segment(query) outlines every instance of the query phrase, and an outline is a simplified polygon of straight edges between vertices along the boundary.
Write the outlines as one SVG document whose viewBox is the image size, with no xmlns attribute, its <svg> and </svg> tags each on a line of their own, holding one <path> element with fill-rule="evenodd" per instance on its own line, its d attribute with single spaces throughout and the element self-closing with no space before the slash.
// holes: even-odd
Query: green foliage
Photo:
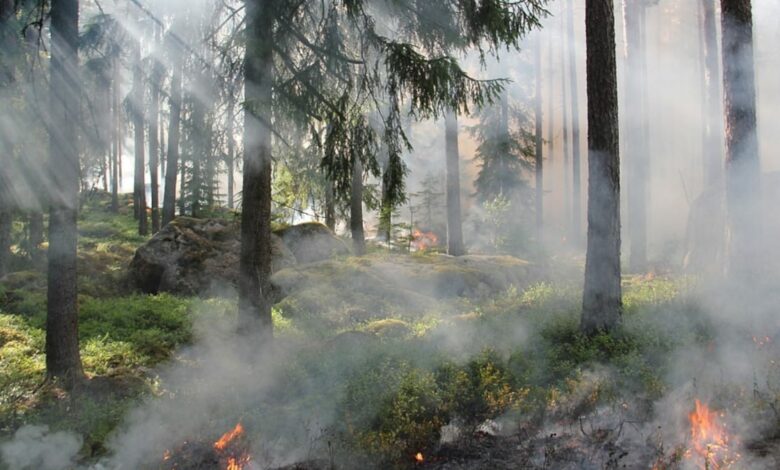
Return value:
<svg viewBox="0 0 780 470">
<path fill-rule="evenodd" d="M 436 369 L 436 378 L 441 387 L 447 410 L 452 417 L 457 417 L 466 424 L 477 425 L 489 418 L 500 416 L 507 411 L 521 406 L 528 392 L 519 379 L 513 376 L 505 360 L 492 350 L 486 350 L 481 354 L 470 360 L 464 365 L 457 365 L 453 363 L 447 363 Z"/>
<path fill-rule="evenodd" d="M 439 389 L 432 373 L 413 368 L 406 363 L 391 359 L 372 364 L 371 370 L 361 372 L 349 380 L 345 393 L 345 398 L 340 408 L 345 420 L 347 437 L 353 439 L 360 448 L 390 461 L 395 461 L 413 456 L 418 451 L 428 448 L 438 440 L 439 430 L 446 422 Z"/>
</svg>

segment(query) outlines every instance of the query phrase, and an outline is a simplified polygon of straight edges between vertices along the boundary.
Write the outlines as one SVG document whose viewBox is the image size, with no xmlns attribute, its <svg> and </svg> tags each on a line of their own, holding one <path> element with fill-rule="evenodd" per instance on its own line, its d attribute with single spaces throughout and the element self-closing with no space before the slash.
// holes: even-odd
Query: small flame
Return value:
<svg viewBox="0 0 780 470">
<path fill-rule="evenodd" d="M 240 422 L 233 429 L 227 432 L 221 436 L 219 440 L 214 443 L 214 448 L 220 451 L 224 450 L 234 439 L 238 437 L 244 433 L 244 429 Z"/>
<path fill-rule="evenodd" d="M 728 468 L 741 457 L 736 453 L 732 453 L 729 449 L 729 436 L 725 428 L 720 421 L 721 416 L 712 411 L 704 404 L 696 398 L 694 411 L 689 414 L 689 419 L 691 426 L 691 436 L 693 444 L 693 453 L 689 452 L 686 456 L 696 458 L 696 463 L 701 469 L 716 470 Z"/>
<path fill-rule="evenodd" d="M 438 246 L 439 240 L 437 235 L 433 232 L 423 232 L 419 229 L 415 229 L 412 234 L 412 245 L 417 251 L 421 251 Z"/>
<path fill-rule="evenodd" d="M 164 452 L 163 459 L 165 461 L 169 460 L 170 459 L 172 455 L 170 451 L 166 449 Z"/>
<path fill-rule="evenodd" d="M 415 456 L 415 458 L 416 462 L 421 463 L 424 461 L 424 457 L 422 453 L 420 452 L 418 452 Z"/>
</svg>

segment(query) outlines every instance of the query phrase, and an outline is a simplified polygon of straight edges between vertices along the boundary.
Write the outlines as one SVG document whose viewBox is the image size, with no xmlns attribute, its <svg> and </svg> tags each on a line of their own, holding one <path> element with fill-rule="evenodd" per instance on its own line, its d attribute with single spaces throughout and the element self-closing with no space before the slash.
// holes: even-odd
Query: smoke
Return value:
<svg viewBox="0 0 780 470">
<path fill-rule="evenodd" d="M 80 437 L 64 431 L 51 432 L 47 426 L 32 426 L 28 425 L 18 429 L 14 435 L 12 440 L 0 445 L 0 454 L 8 468 L 20 470 L 65 470 L 70 468 L 74 465 L 75 459 L 82 445 L 82 441 Z"/>
</svg>

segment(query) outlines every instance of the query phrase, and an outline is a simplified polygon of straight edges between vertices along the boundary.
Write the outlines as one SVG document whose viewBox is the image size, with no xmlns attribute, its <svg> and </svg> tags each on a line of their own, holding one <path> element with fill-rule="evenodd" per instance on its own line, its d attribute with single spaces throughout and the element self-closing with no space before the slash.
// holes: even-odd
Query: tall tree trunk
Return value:
<svg viewBox="0 0 780 470">
<path fill-rule="evenodd" d="M 227 150 L 226 166 L 227 172 L 227 205 L 229 209 L 234 209 L 234 195 L 235 147 L 234 132 L 235 110 L 235 95 L 232 84 L 227 99 Z"/>
<path fill-rule="evenodd" d="M 544 192 L 543 167 L 544 163 L 543 154 L 543 146 L 542 83 L 541 38 L 541 32 L 537 36 L 534 53 L 535 81 L 535 190 L 536 234 L 537 242 L 542 244 L 543 238 L 544 223 L 543 202 Z"/>
<path fill-rule="evenodd" d="M 364 255 L 366 250 L 363 223 L 363 213 L 362 209 L 363 201 L 363 168 L 361 162 L 356 160 L 353 167 L 350 200 L 350 226 L 353 243 L 353 251 L 356 256 L 360 256 Z"/>
<path fill-rule="evenodd" d="M 139 235 L 148 235 L 148 224 L 146 208 L 145 176 L 144 131 L 144 93 L 141 56 L 140 51 L 140 42 L 136 42 L 133 46 L 134 63 L 133 70 L 133 88 L 131 104 L 132 110 L 135 143 L 134 147 L 135 157 L 134 180 L 134 210 L 139 222 Z"/>
<path fill-rule="evenodd" d="M 11 136 L 12 131 L 6 128 L 0 122 L 0 278 L 10 270 L 9 263 L 11 259 L 11 239 L 13 219 L 13 198 L 11 192 L 11 176 L 10 172 L 13 147 Z M 14 33 L 11 29 L 10 24 L 15 12 L 13 0 L 0 0 L 0 45 L 3 49 L 0 54 L 0 98 L 4 99 L 11 94 L 10 87 L 15 80 L 15 68 L 13 64 L 15 60 Z"/>
<path fill-rule="evenodd" d="M 159 106 L 160 84 L 163 75 L 162 64 L 158 61 L 154 59 L 151 79 L 150 94 L 151 94 L 149 116 L 149 160 L 151 195 L 151 213 L 152 233 L 157 233 L 160 228 L 159 199 L 159 157 L 160 153 L 159 130 Z M 159 30 L 156 26 L 157 31 L 155 35 L 157 44 L 161 44 Z"/>
<path fill-rule="evenodd" d="M 549 44 L 548 49 L 548 64 L 549 68 L 548 87 L 548 113 L 547 111 L 548 128 L 547 133 L 549 142 L 548 143 L 548 158 L 551 163 L 553 161 L 555 153 L 554 154 L 555 146 L 554 144 L 555 134 L 554 97 L 555 99 L 554 82 L 555 75 L 554 58 L 554 45 L 553 43 L 554 35 L 551 28 L 548 37 Z"/>
<path fill-rule="evenodd" d="M 335 231 L 336 225 L 335 197 L 333 183 L 329 179 L 326 183 L 325 196 L 325 224 L 331 231 Z"/>
<path fill-rule="evenodd" d="M 703 84 L 702 89 L 705 90 L 703 116 L 705 126 L 703 139 L 704 167 L 704 181 L 706 187 L 721 189 L 723 185 L 723 145 L 724 141 L 722 95 L 719 78 L 721 74 L 720 68 L 715 7 L 716 0 L 700 0 L 702 20 L 702 51 L 704 63 Z"/>
<path fill-rule="evenodd" d="M 180 129 L 182 97 L 182 76 L 183 60 L 180 53 L 173 63 L 173 74 L 171 83 L 170 104 L 170 115 L 168 133 L 168 144 L 162 219 L 162 224 L 166 225 L 172 221 L 175 216 L 177 175 L 179 164 L 179 151 Z"/>
<path fill-rule="evenodd" d="M 581 225 L 582 212 L 581 191 L 581 149 L 580 126 L 579 97 L 577 63 L 577 54 L 574 24 L 574 5 L 573 0 L 568 0 L 567 29 L 567 34 L 569 41 L 569 77 L 571 106 L 572 158 L 572 206 L 571 241 L 575 246 L 580 247 L 582 234 Z"/>
<path fill-rule="evenodd" d="M 207 119 L 204 124 L 205 136 L 205 143 L 202 155 L 205 160 L 205 184 L 204 188 L 206 192 L 205 197 L 207 209 L 210 212 L 215 206 L 215 193 L 218 189 L 218 182 L 216 176 L 215 160 L 212 155 L 213 141 L 213 127 L 211 119 Z"/>
<path fill-rule="evenodd" d="M 447 111 L 445 115 L 445 146 L 446 168 L 446 195 L 447 217 L 447 253 L 453 256 L 460 256 L 465 254 L 462 231 L 460 183 L 460 171 L 459 167 L 460 161 L 458 137 L 458 120 L 456 111 Z"/>
<path fill-rule="evenodd" d="M 149 162 L 151 194 L 151 217 L 152 233 L 157 233 L 160 229 L 159 198 L 159 179 L 158 175 L 159 167 L 159 106 L 160 84 L 163 75 L 162 64 L 158 61 L 154 59 L 150 87 L 149 131 Z M 161 44 L 158 32 L 156 35 L 157 43 Z M 156 25 L 154 29 L 159 30 Z"/>
<path fill-rule="evenodd" d="M 389 244 L 390 244 L 392 237 L 392 213 L 394 208 L 390 199 L 388 187 L 393 178 L 389 163 L 388 163 L 383 170 L 382 176 L 381 195 L 381 202 L 379 218 L 379 233 L 384 240 Z"/>
<path fill-rule="evenodd" d="M 46 365 L 48 377 L 62 380 L 66 386 L 71 387 L 81 380 L 83 373 L 79 350 L 78 329 L 77 274 L 77 232 L 79 176 L 79 158 L 77 146 L 77 128 L 80 92 L 75 88 L 79 82 L 75 74 L 78 69 L 78 0 L 51 0 L 51 32 L 52 40 L 50 70 L 52 132 L 50 134 L 50 164 L 51 188 L 49 234 L 46 337 Z"/>
<path fill-rule="evenodd" d="M 119 207 L 119 198 L 118 198 L 120 179 L 119 172 L 119 167 L 121 147 L 121 115 L 119 63 L 118 59 L 114 58 L 112 62 L 112 72 L 113 76 L 112 83 L 112 146 L 111 176 L 112 178 L 111 188 L 112 196 L 111 209 L 113 213 L 118 213 Z"/>
<path fill-rule="evenodd" d="M 647 260 L 647 182 L 649 170 L 649 157 L 646 147 L 648 143 L 645 136 L 647 113 L 644 97 L 643 64 L 645 60 L 645 40 L 643 36 L 644 0 L 624 0 L 624 14 L 626 50 L 626 108 L 632 110 L 627 127 L 626 141 L 628 182 L 628 234 L 630 243 L 629 264 L 631 271 L 640 272 L 646 268 Z"/>
<path fill-rule="evenodd" d="M 30 247 L 31 257 L 35 265 L 38 266 L 43 262 L 43 252 L 41 246 L 44 241 L 44 218 L 42 210 L 37 208 L 29 212 L 28 217 L 28 242 Z"/>
<path fill-rule="evenodd" d="M 747 283 L 754 281 L 758 266 L 762 264 L 761 255 L 760 165 L 756 121 L 756 100 L 753 43 L 752 9 L 750 0 L 721 0 L 722 22 L 722 43 L 726 150 L 726 190 L 729 236 L 728 273 L 732 280 Z"/>
<path fill-rule="evenodd" d="M 563 156 L 563 197 L 564 219 L 563 229 L 566 239 L 570 242 L 570 238 L 572 231 L 572 204 L 570 153 L 569 126 L 570 121 L 569 110 L 569 102 L 567 98 L 567 75 L 569 56 L 567 52 L 568 42 L 567 36 L 565 34 L 561 44 L 561 54 L 560 59 L 562 75 L 561 80 L 562 122 Z M 562 22 L 566 16 L 562 14 Z"/>
<path fill-rule="evenodd" d="M 588 122 L 588 234 L 581 328 L 586 333 L 613 329 L 619 324 L 622 311 L 620 253 L 620 178 L 617 80 L 615 46 L 614 6 L 612 0 L 586 0 L 586 26 Z"/>
<path fill-rule="evenodd" d="M 241 246 L 239 288 L 239 332 L 256 332 L 262 341 L 268 341 L 274 336 L 271 313 L 272 299 L 270 279 L 271 267 L 272 135 L 270 127 L 272 110 L 272 87 L 274 79 L 273 48 L 274 40 L 273 29 L 276 12 L 272 2 L 262 2 L 246 0 L 247 38 L 245 65 L 245 99 L 254 105 L 247 108 L 245 112 L 244 145 L 244 166 L 242 192 L 243 198 L 241 217 Z"/>
</svg>

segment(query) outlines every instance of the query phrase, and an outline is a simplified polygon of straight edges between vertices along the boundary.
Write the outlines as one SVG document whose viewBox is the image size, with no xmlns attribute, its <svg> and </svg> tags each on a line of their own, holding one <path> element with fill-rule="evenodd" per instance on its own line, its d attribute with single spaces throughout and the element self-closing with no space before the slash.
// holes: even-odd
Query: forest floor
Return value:
<svg viewBox="0 0 780 470">
<path fill-rule="evenodd" d="M 452 281 L 480 273 L 457 273 L 449 258 L 433 254 L 390 254 L 377 250 L 364 258 L 341 258 L 283 274 L 293 287 L 274 309 L 276 343 L 265 350 L 234 338 L 235 299 L 230 296 L 208 299 L 136 294 L 126 281 L 126 267 L 143 238 L 137 235 L 127 199 L 118 216 L 107 213 L 107 199 L 99 197 L 87 202 L 80 221 L 80 331 L 84 368 L 91 381 L 73 396 L 44 381 L 45 276 L 31 266 L 0 281 L 0 442 L 13 439 L 25 425 L 46 425 L 49 432 L 66 431 L 80 437 L 73 461 L 86 466 L 117 458 L 128 468 L 226 468 L 228 459 L 246 460 L 246 468 L 429 468 L 434 469 L 573 468 L 775 468 L 779 458 L 780 337 L 750 325 L 737 326 L 709 312 L 705 291 L 694 280 L 673 274 L 625 276 L 624 323 L 617 332 L 589 337 L 579 334 L 580 269 L 560 263 L 537 270 L 528 265 L 528 278 L 497 289 L 451 290 Z M 223 450 L 211 444 L 240 422 L 246 434 Z M 429 277 L 425 268 L 447 273 L 434 289 L 419 276 Z M 710 421 L 702 438 L 692 423 L 703 417 Z M 504 260 L 516 267 L 525 262 Z"/>
</svg>

